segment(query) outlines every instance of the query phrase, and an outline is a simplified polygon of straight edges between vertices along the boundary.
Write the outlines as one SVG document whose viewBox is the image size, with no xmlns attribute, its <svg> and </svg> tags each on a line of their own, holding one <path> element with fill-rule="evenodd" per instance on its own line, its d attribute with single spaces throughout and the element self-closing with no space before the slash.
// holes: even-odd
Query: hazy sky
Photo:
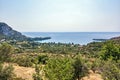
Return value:
<svg viewBox="0 0 120 80">
<path fill-rule="evenodd" d="M 9 24 L 14 29 L 24 32 L 34 31 L 45 32 L 68 32 L 88 32 L 95 31 L 95 32 L 99 31 L 100 32 L 107 31 L 111 32 L 110 31 L 120 32 L 120 0 L 0 0 L 0 22 L 5 22 Z"/>
</svg>

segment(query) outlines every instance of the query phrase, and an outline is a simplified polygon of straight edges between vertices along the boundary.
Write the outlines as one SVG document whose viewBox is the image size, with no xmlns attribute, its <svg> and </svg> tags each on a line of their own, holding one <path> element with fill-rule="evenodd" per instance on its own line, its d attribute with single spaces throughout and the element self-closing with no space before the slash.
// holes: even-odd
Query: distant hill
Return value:
<svg viewBox="0 0 120 80">
<path fill-rule="evenodd" d="M 120 35 L 119 37 L 114 37 L 110 39 L 112 40 L 120 40 Z"/>
<path fill-rule="evenodd" d="M 23 34 L 17 31 L 12 29 L 10 26 L 3 22 L 0 22 L 0 41 L 1 39 L 12 40 L 21 40 L 19 41 L 23 40 L 32 41 L 37 41 L 44 40 L 51 39 L 51 37 L 37 37 L 33 38 L 25 36 L 26 35 L 21 35 Z"/>
<path fill-rule="evenodd" d="M 110 39 L 118 44 L 120 44 L 120 36 L 116 37 L 114 37 Z"/>
<path fill-rule="evenodd" d="M 7 39 L 21 40 L 24 40 L 28 38 L 24 35 L 23 35 L 19 32 L 15 30 L 14 30 L 8 25 L 6 23 L 0 22 L 0 39 L 4 38 Z"/>
</svg>

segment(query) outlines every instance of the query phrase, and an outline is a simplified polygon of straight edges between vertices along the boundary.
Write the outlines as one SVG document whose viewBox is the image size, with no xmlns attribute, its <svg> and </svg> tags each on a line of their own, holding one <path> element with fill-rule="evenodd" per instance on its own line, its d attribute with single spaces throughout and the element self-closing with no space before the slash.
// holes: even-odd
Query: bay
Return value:
<svg viewBox="0 0 120 80">
<path fill-rule="evenodd" d="M 31 37 L 51 37 L 51 39 L 42 41 L 40 41 L 38 42 L 45 43 L 52 42 L 59 43 L 57 42 L 64 43 L 71 43 L 85 45 L 88 43 L 93 42 L 93 39 L 109 39 L 113 37 L 117 37 L 120 36 L 120 32 L 23 32 L 24 35 Z"/>
</svg>

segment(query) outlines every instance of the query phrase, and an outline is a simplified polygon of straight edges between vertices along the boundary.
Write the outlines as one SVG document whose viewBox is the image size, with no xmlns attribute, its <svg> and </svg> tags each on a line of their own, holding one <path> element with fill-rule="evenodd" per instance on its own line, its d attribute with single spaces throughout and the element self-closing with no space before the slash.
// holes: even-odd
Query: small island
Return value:
<svg viewBox="0 0 120 80">
<path fill-rule="evenodd" d="M 26 40 L 31 41 L 41 41 L 51 39 L 51 37 L 36 37 L 34 38 L 29 38 Z"/>
<path fill-rule="evenodd" d="M 99 42 L 110 40 L 108 39 L 92 39 L 95 41 L 101 41 Z"/>
</svg>

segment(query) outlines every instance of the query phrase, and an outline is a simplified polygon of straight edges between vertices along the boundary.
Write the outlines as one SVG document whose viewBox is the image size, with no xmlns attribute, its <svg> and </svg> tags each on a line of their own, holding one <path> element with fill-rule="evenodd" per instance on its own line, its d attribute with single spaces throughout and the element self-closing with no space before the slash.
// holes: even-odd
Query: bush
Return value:
<svg viewBox="0 0 120 80">
<path fill-rule="evenodd" d="M 120 66 L 116 64 L 119 64 L 110 60 L 107 61 L 106 61 L 102 67 L 100 67 L 102 74 L 103 78 L 106 80 L 119 80 L 120 78 Z"/>
<path fill-rule="evenodd" d="M 5 43 L 1 45 L 0 48 L 0 61 L 4 61 L 2 62 L 6 61 L 10 61 L 11 56 L 14 50 L 12 46 L 6 43 Z"/>
<path fill-rule="evenodd" d="M 103 60 L 107 60 L 111 58 L 111 59 L 116 61 L 119 60 L 120 60 L 120 46 L 115 44 L 112 42 L 107 42 L 104 46 L 101 52 L 101 57 Z"/>
<path fill-rule="evenodd" d="M 13 62 L 18 64 L 20 66 L 29 67 L 33 66 L 32 60 L 33 59 L 28 56 L 19 56 L 15 58 L 14 57 Z"/>
<path fill-rule="evenodd" d="M 33 75 L 34 80 L 43 80 L 41 79 L 40 70 L 40 66 L 39 65 L 35 65 L 35 69 L 36 73 L 34 74 Z"/>
<path fill-rule="evenodd" d="M 53 58 L 49 60 L 48 61 L 48 62 L 46 66 L 45 67 L 45 71 L 46 77 L 50 80 L 72 80 L 74 73 L 73 74 L 74 70 L 72 66 L 72 61 L 70 59 L 66 58 Z"/>
<path fill-rule="evenodd" d="M 73 62 L 74 74 L 74 79 L 77 80 L 75 79 L 79 80 L 88 73 L 88 71 L 87 67 L 84 62 L 84 60 L 80 57 L 82 56 L 77 56 L 75 59 L 74 64 Z"/>
<path fill-rule="evenodd" d="M 4 68 L 2 64 L 0 64 L 0 80 L 8 80 L 12 78 L 14 74 L 12 73 L 14 72 L 12 72 L 14 68 L 10 65 L 11 66 L 4 66 Z"/>
<path fill-rule="evenodd" d="M 38 65 L 39 63 L 46 64 L 47 59 L 48 61 L 48 56 L 46 55 L 39 55 L 38 58 Z"/>
</svg>

